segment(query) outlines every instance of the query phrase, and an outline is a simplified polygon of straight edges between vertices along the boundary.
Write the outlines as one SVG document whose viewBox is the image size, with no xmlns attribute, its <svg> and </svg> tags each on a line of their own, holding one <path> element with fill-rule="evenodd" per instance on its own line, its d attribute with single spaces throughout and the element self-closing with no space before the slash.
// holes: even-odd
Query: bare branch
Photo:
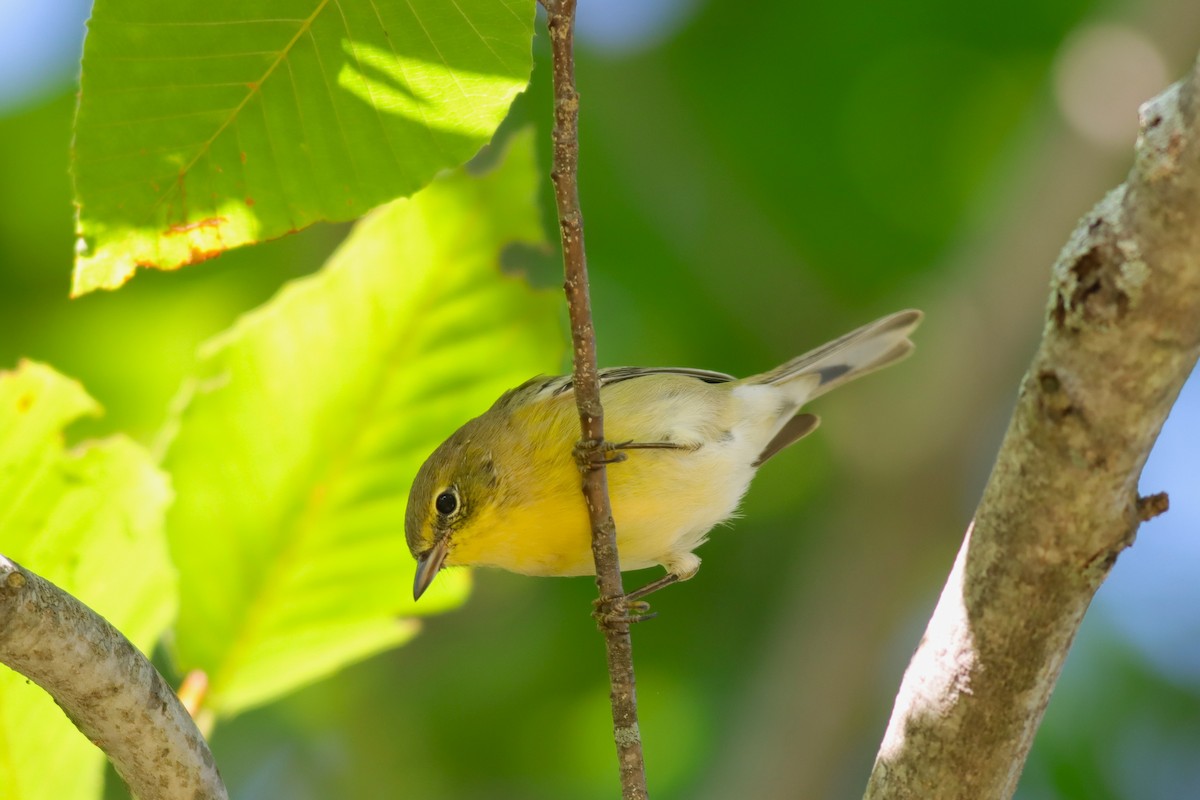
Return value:
<svg viewBox="0 0 1200 800">
<path fill-rule="evenodd" d="M 622 584 L 605 467 L 604 424 L 597 372 L 597 361 L 577 179 L 579 98 L 575 86 L 573 52 L 575 0 L 543 0 L 552 50 L 554 95 L 553 159 L 552 177 L 557 203 L 564 260 L 565 290 L 569 309 L 574 357 L 574 387 L 583 438 L 575 452 L 583 474 L 583 490 L 592 529 L 592 546 L 600 600 L 596 612 L 606 643 L 615 741 L 618 754 L 624 800 L 641 800 L 647 797 L 644 764 L 637 714 L 636 691 L 627 605 Z"/>
<path fill-rule="evenodd" d="M 1165 510 L 1166 496 L 1139 499 L 1136 481 L 1167 414 L 1200 353 L 1200 150 L 1200 123 L 1196 114 L 1197 66 L 1189 77 L 1144 106 L 1135 164 L 1127 180 L 1082 220 L 1055 265 L 1042 343 L 1024 380 L 1018 404 L 978 510 L 923 639 L 906 674 L 866 792 L 866 798 L 1011 797 L 1068 650 L 1093 595 L 1123 549 L 1131 544 L 1141 521 Z"/>
<path fill-rule="evenodd" d="M 169 686 L 142 654 L 122 635 L 95 612 L 40 577 L 0 555 L 0 660 L 44 688 L 84 735 L 104 751 L 138 800 L 227 800 L 228 795 L 207 744 Z"/>
</svg>

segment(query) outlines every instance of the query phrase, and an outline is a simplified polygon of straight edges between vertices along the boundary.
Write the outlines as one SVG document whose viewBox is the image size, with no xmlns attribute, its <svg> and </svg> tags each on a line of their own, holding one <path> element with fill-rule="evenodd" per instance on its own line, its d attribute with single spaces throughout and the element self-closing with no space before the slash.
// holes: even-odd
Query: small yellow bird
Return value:
<svg viewBox="0 0 1200 800">
<path fill-rule="evenodd" d="M 701 562 L 694 552 L 713 527 L 732 516 L 759 466 L 786 447 L 813 431 L 820 422 L 815 415 L 797 413 L 805 403 L 851 380 L 904 358 L 914 348 L 908 337 L 922 318 L 921 311 L 905 310 L 882 318 L 765 373 L 739 380 L 722 373 L 682 368 L 613 368 L 599 371 L 607 439 L 629 456 L 607 470 L 622 571 L 662 565 L 668 574 L 646 590 L 693 577 Z M 594 574 L 589 518 L 581 494 L 581 476 L 572 452 L 580 434 L 571 376 L 539 376 L 503 394 L 487 412 L 463 425 L 431 454 L 418 472 L 409 495 L 405 524 L 407 543 L 417 562 L 413 598 L 419 598 L 444 565 L 495 566 L 527 575 L 562 576 Z"/>
</svg>

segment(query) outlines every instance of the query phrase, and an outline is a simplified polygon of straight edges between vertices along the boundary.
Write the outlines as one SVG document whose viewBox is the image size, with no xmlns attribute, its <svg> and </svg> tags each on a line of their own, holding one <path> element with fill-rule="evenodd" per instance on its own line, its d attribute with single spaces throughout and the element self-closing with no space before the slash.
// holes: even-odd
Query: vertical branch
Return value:
<svg viewBox="0 0 1200 800">
<path fill-rule="evenodd" d="M 642 800 L 647 797 L 643 756 L 637 716 L 635 681 L 627 606 L 624 596 L 606 476 L 603 413 L 600 397 L 594 327 L 592 321 L 587 270 L 577 179 L 578 149 L 578 94 L 575 87 L 573 52 L 575 0 L 541 0 L 546 10 L 553 65 L 554 109 L 552 180 L 556 197 L 564 261 L 565 291 L 569 309 L 573 347 L 574 389 L 583 437 L 575 453 L 583 475 L 583 490 L 592 529 L 592 545 L 599 595 L 597 618 L 605 638 L 611 690 L 611 704 L 624 800 Z"/>
</svg>

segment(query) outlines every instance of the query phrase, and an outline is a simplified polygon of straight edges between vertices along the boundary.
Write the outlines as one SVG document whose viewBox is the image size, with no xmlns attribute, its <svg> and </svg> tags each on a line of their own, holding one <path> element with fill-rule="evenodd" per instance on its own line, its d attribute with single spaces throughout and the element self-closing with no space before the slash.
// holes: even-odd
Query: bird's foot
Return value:
<svg viewBox="0 0 1200 800">
<path fill-rule="evenodd" d="M 607 441 L 584 440 L 576 443 L 574 450 L 576 460 L 583 470 L 593 469 L 625 461 L 628 457 L 627 450 L 646 449 L 681 450 L 693 451 L 699 448 L 700 444 L 686 444 L 665 441 L 657 442 L 646 442 L 626 441 L 614 443 Z"/>
<path fill-rule="evenodd" d="M 650 610 L 650 605 L 643 598 L 656 591 L 679 581 L 680 577 L 675 574 L 668 574 L 619 598 L 601 598 L 593 601 L 593 616 L 602 627 L 608 625 L 628 625 L 652 619 L 658 615 Z"/>
<path fill-rule="evenodd" d="M 581 471 L 595 470 L 605 466 L 626 460 L 627 455 L 620 451 L 621 447 L 606 441 L 584 440 L 576 443 L 574 450 L 575 460 L 580 467 Z"/>
<path fill-rule="evenodd" d="M 592 614 L 601 628 L 617 626 L 626 626 L 652 619 L 658 615 L 651 611 L 649 603 L 639 600 L 631 600 L 627 595 L 622 597 L 608 598 L 599 598 L 593 602 L 593 610 Z"/>
</svg>

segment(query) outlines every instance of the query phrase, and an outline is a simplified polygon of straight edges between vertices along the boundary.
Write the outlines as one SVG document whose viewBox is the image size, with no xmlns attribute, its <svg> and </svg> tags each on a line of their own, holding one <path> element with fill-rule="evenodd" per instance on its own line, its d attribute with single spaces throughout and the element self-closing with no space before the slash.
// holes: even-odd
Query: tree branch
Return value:
<svg viewBox="0 0 1200 800">
<path fill-rule="evenodd" d="M 203 737 L 166 682 L 138 650 L 104 619 L 62 590 L 0 555 L 0 660 L 44 688 L 84 735 L 104 751 L 138 800 L 227 800 L 227 792 Z"/>
<path fill-rule="evenodd" d="M 583 475 L 583 492 L 592 529 L 592 546 L 600 598 L 596 615 L 605 639 L 611 692 L 610 699 L 624 800 L 643 800 L 647 795 L 637 708 L 628 607 L 624 597 L 616 543 L 616 531 L 609 500 L 605 462 L 603 410 L 600 397 L 594 327 L 591 314 L 587 268 L 577 179 L 579 98 L 575 86 L 573 51 L 575 0 L 541 0 L 547 12 L 547 25 L 552 50 L 554 98 L 553 156 L 552 178 L 557 204 L 564 261 L 565 289 L 569 310 L 574 358 L 573 383 L 583 437 L 575 453 Z"/>
<path fill-rule="evenodd" d="M 865 796 L 870 800 L 889 798 L 1011 797 L 1070 645 L 1092 597 L 1143 520 L 1165 509 L 1165 496 L 1139 499 L 1136 481 L 1173 402 L 1200 355 L 1200 151 L 1200 122 L 1195 111 L 1199 64 L 1186 79 L 1143 106 L 1135 163 L 1126 182 L 1108 195 L 1080 223 L 1055 264 L 1042 342 L 1022 385 L 1018 403 L 980 505 L 925 634 L 905 676 Z"/>
</svg>

